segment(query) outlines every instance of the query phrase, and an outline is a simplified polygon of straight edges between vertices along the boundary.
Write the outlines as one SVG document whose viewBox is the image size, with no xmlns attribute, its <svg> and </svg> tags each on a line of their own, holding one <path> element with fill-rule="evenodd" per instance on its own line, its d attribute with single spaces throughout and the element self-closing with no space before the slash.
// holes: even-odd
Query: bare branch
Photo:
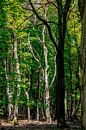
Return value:
<svg viewBox="0 0 86 130">
<path fill-rule="evenodd" d="M 56 8 L 58 8 L 58 6 L 52 1 L 54 0 L 49 1 L 51 0 L 47 0 L 49 4 L 54 4 L 52 5 Z"/>
<path fill-rule="evenodd" d="M 39 20 L 42 21 L 47 28 L 48 30 L 49 36 L 55 47 L 58 52 L 59 50 L 59 49 L 53 36 L 52 33 L 51 29 L 49 25 L 46 20 L 41 18 L 35 9 L 31 1 L 32 0 L 29 0 L 29 2 L 33 10 L 33 11 Z"/>
<path fill-rule="evenodd" d="M 35 60 L 39 63 L 39 59 L 37 59 L 33 51 L 33 49 L 30 43 L 29 34 L 28 35 L 28 45 L 31 52 Z"/>
</svg>

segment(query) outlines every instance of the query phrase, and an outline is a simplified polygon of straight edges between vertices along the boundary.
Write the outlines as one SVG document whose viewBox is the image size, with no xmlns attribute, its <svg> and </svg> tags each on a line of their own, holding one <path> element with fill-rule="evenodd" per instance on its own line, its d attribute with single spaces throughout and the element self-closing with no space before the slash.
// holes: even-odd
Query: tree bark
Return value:
<svg viewBox="0 0 86 130">
<path fill-rule="evenodd" d="M 37 92 L 37 120 L 39 124 L 40 115 L 39 112 L 39 107 L 40 95 L 40 72 L 41 68 L 39 66 L 38 75 L 38 79 Z"/>
<path fill-rule="evenodd" d="M 81 64 L 82 78 L 82 82 L 81 95 L 81 99 L 82 113 L 82 123 L 86 130 L 86 0 L 79 0 L 79 9 L 81 16 L 82 30 L 81 45 L 80 51 L 81 57 Z"/>
<path fill-rule="evenodd" d="M 56 78 L 57 82 L 56 80 L 57 85 L 56 90 L 57 88 L 56 92 L 57 90 L 57 95 L 56 99 L 57 103 L 56 106 L 57 104 L 56 111 L 57 119 L 57 123 L 60 127 L 60 125 L 65 125 L 65 109 L 64 105 L 65 107 L 64 100 L 65 94 L 64 79 L 64 61 L 63 54 L 59 54 L 58 52 L 58 55 L 56 57 L 57 71 Z"/>
<path fill-rule="evenodd" d="M 15 96 L 14 99 L 15 97 L 14 102 L 13 117 L 13 121 L 14 125 L 18 123 L 18 118 L 17 120 L 18 114 L 18 98 L 20 91 L 20 79 L 21 81 L 20 74 L 20 68 L 18 56 L 18 41 L 17 37 L 16 32 L 13 33 L 14 39 L 14 47 L 13 45 L 14 49 L 14 53 L 15 65 L 15 70 L 17 74 L 17 85 L 15 86 L 14 93 Z"/>
<path fill-rule="evenodd" d="M 7 84 L 7 89 L 8 103 L 8 118 L 9 120 L 12 116 L 12 112 L 13 104 L 11 103 L 12 101 L 12 92 L 10 90 L 9 75 L 8 74 L 9 68 L 8 70 L 9 67 L 8 60 L 7 56 L 6 59 L 4 61 L 5 69 L 5 73 Z"/>
<path fill-rule="evenodd" d="M 45 67 L 45 95 L 46 109 L 45 111 L 47 120 L 49 123 L 51 119 L 50 114 L 50 102 L 49 89 L 49 85 L 48 81 L 49 83 L 48 78 L 48 50 L 45 44 L 45 25 L 43 28 L 43 34 L 42 32 L 43 36 L 43 43 L 44 53 Z"/>
<path fill-rule="evenodd" d="M 69 45 L 69 71 L 70 75 L 69 84 L 69 91 L 70 101 L 70 105 L 69 116 L 71 119 L 73 109 L 73 105 L 72 92 L 72 68 L 71 55 L 71 45 Z"/>
<path fill-rule="evenodd" d="M 82 116 L 82 124 L 86 130 L 86 0 L 78 0 L 79 8 L 80 13 L 81 17 L 82 30 L 81 43 L 80 53 L 81 55 L 80 54 L 81 58 L 80 61 L 81 59 L 81 65 L 82 77 L 82 81 L 81 96 L 81 100 L 82 114 L 81 112 Z"/>
</svg>

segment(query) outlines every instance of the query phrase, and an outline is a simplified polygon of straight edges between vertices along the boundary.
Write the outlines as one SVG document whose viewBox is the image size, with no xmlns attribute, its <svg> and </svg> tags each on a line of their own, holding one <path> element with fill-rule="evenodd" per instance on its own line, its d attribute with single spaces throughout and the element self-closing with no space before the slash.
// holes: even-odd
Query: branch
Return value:
<svg viewBox="0 0 86 130">
<path fill-rule="evenodd" d="M 56 55 L 54 58 L 55 69 L 54 67 L 54 75 L 50 85 L 50 89 L 51 88 L 55 80 L 56 74 L 56 60 L 55 62 L 56 58 Z"/>
<path fill-rule="evenodd" d="M 32 47 L 30 43 L 29 34 L 28 35 L 28 44 L 31 52 L 35 60 L 39 63 L 39 59 L 37 59 L 33 51 Z"/>
<path fill-rule="evenodd" d="M 48 30 L 49 36 L 55 47 L 58 52 L 59 50 L 59 49 L 56 43 L 52 34 L 51 29 L 49 25 L 46 20 L 42 19 L 37 12 L 34 7 L 31 1 L 32 0 L 29 0 L 29 2 L 33 10 L 33 11 L 39 20 L 42 21 L 47 28 Z"/>
<path fill-rule="evenodd" d="M 24 19 L 18 26 L 16 29 L 19 29 L 23 23 L 34 15 L 34 13 Z M 43 7 L 44 6 L 40 7 L 36 10 L 37 11 Z M 30 10 L 29 7 L 28 10 Z M 32 10 L 31 9 L 31 11 L 32 11 Z"/>
<path fill-rule="evenodd" d="M 53 21 L 47 21 L 47 23 L 53 24 L 57 25 L 57 23 Z M 43 21 L 42 23 L 36 25 L 33 27 L 37 27 L 43 25 Z"/>
<path fill-rule="evenodd" d="M 58 7 L 52 0 L 50 1 L 51 0 L 47 0 L 49 4 L 53 4 L 54 7 L 58 8 Z"/>
<path fill-rule="evenodd" d="M 66 0 L 66 1 L 63 11 L 63 16 L 64 14 L 66 18 L 67 14 L 67 13 L 69 10 L 71 2 L 71 0 Z"/>
<path fill-rule="evenodd" d="M 31 15 L 27 17 L 20 23 L 16 29 L 19 29 L 25 21 L 29 19 L 29 18 L 33 16 L 33 14 L 31 14 Z"/>
</svg>

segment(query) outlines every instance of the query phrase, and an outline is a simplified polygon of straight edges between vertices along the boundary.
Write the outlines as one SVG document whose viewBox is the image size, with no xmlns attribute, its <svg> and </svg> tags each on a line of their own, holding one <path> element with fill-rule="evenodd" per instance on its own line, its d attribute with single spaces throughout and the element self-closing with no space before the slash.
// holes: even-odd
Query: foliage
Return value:
<svg viewBox="0 0 86 130">
<path fill-rule="evenodd" d="M 43 116 L 43 112 L 45 113 L 46 106 L 45 101 L 45 88 L 44 83 L 45 85 L 44 75 L 45 63 L 44 59 L 43 44 L 44 44 L 42 40 L 43 35 L 42 33 L 43 23 L 41 23 L 31 11 L 31 8 L 27 0 L 23 1 L 17 0 L 12 0 L 6 1 L 8 0 L 0 1 L 0 35 L 0 115 L 4 115 L 4 107 L 6 110 L 8 114 L 9 96 L 7 95 L 11 94 L 10 104 L 14 105 L 16 101 L 18 105 L 23 107 L 21 109 L 23 110 L 25 105 L 26 112 L 28 107 L 32 110 L 34 114 L 37 113 L 36 108 L 38 107 L 40 111 L 40 117 Z M 80 44 L 81 30 L 80 19 L 77 4 L 77 0 L 74 4 L 72 1 L 71 7 L 67 21 L 67 27 L 65 43 L 64 48 L 64 59 L 65 85 L 66 87 L 65 92 L 67 92 L 67 101 L 68 111 L 66 111 L 70 113 L 71 109 L 71 105 L 73 102 L 71 117 L 75 106 L 74 105 L 75 100 L 77 101 L 76 106 L 77 108 L 79 103 L 80 97 L 80 89 L 81 81 L 78 80 L 77 75 L 77 73 L 80 80 L 80 65 L 78 70 L 79 58 L 79 50 Z M 48 50 L 48 70 L 49 86 L 50 86 L 56 70 L 55 69 L 55 62 L 56 51 L 49 37 L 47 29 L 45 31 L 45 44 Z M 58 42 L 59 37 L 58 32 L 58 26 L 56 22 L 58 22 L 58 16 L 56 12 L 57 10 L 55 1 L 46 4 L 47 10 L 47 21 L 49 21 L 48 25 L 49 24 L 56 41 L 57 44 Z M 50 108 L 52 117 L 55 117 L 56 103 L 56 79 L 54 79 L 54 81 L 51 87 L 49 87 L 50 97 L 50 104 L 51 104 Z M 14 38 L 13 33 L 16 32 L 18 45 L 17 44 L 18 55 L 18 59 L 20 72 L 20 76 L 21 80 L 19 82 L 18 79 L 18 74 L 16 71 L 16 65 L 17 61 L 14 57 Z M 44 6 L 40 7 L 38 11 L 39 15 L 43 18 L 44 16 L 44 10 L 45 10 Z M 17 88 L 18 83 L 20 86 L 20 88 Z M 28 97 L 26 94 L 29 94 L 29 99 Z M 17 95 L 17 91 L 18 93 L 19 91 L 18 96 Z M 8 87 L 9 89 L 9 93 L 8 92 Z M 77 83 L 78 81 L 78 85 L 77 87 Z M 80 106 L 79 109 L 80 111 Z"/>
</svg>

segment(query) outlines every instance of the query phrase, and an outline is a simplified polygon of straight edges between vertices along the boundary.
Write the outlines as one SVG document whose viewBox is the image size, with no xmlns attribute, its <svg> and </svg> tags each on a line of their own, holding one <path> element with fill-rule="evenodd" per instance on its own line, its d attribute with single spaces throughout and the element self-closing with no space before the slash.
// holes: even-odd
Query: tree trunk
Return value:
<svg viewBox="0 0 86 130">
<path fill-rule="evenodd" d="M 68 94 L 66 90 L 65 93 L 65 118 L 67 121 L 68 117 L 68 99 L 67 101 L 68 97 Z"/>
<path fill-rule="evenodd" d="M 86 130 L 86 1 L 85 3 L 85 9 L 83 14 L 82 25 L 82 37 L 81 50 L 81 54 L 82 60 L 81 58 L 82 62 L 82 69 L 81 67 L 82 71 L 82 87 L 83 85 L 82 94 L 82 99 L 83 113 L 83 125 L 85 128 Z"/>
<path fill-rule="evenodd" d="M 56 111 L 57 115 L 56 113 L 57 117 L 57 125 L 61 127 L 65 127 L 65 105 L 64 101 L 65 97 L 65 92 L 64 77 L 64 45 L 65 41 L 66 27 L 67 23 L 66 18 L 67 20 L 67 14 L 69 10 L 70 6 L 71 0 L 66 0 L 65 5 L 63 10 L 62 0 L 56 0 L 58 8 L 58 45 L 56 49 L 57 53 L 56 56 L 56 60 L 57 70 L 56 77 L 57 87 L 56 85 L 57 93 L 57 98 L 56 96 L 57 104 L 57 109 Z"/>
<path fill-rule="evenodd" d="M 45 95 L 46 109 L 45 111 L 47 120 L 49 123 L 51 119 L 50 112 L 50 100 L 49 91 L 49 87 L 48 74 L 48 50 L 45 44 L 45 26 L 44 24 L 42 33 L 43 37 L 43 44 L 44 54 L 45 66 L 45 70 L 43 71 L 45 71 L 44 75 L 45 79 Z M 46 15 L 47 11 L 46 13 L 47 9 L 46 7 L 45 9 L 45 18 L 46 20 Z"/>
<path fill-rule="evenodd" d="M 30 118 L 30 109 L 29 105 L 30 99 L 29 95 L 27 91 L 25 91 L 25 93 L 27 97 L 27 116 L 29 123 L 31 119 Z M 29 90 L 28 89 L 28 91 L 29 91 Z"/>
<path fill-rule="evenodd" d="M 12 116 L 12 110 L 13 106 L 11 102 L 12 102 L 12 92 L 10 90 L 9 78 L 8 71 L 9 70 L 8 67 L 9 69 L 8 61 L 7 57 L 4 61 L 5 67 L 5 72 L 7 84 L 7 89 L 8 103 L 8 118 L 9 120 Z"/>
<path fill-rule="evenodd" d="M 39 89 L 40 85 L 40 72 L 41 68 L 39 68 L 38 73 L 38 79 L 37 92 L 37 121 L 39 122 L 40 115 L 39 114 L 39 107 L 40 95 L 40 87 Z"/>
<path fill-rule="evenodd" d="M 78 96 L 78 92 L 80 92 L 81 93 L 81 88 L 80 88 L 80 76 L 79 76 L 79 67 L 80 67 L 80 64 L 79 64 L 79 51 L 77 49 L 76 86 L 75 86 L 75 91 L 74 94 L 75 94 L 75 97 L 74 97 L 74 107 L 73 108 L 72 116 L 73 118 L 76 117 L 76 114 L 78 110 L 80 105 L 81 97 L 80 97 L 79 101 L 78 100 L 77 96 Z M 80 96 L 81 96 L 81 95 Z M 79 102 L 79 103 L 78 102 Z"/>
<path fill-rule="evenodd" d="M 43 44 L 44 52 L 45 66 L 45 97 L 46 107 L 45 114 L 46 112 L 46 116 L 48 123 L 50 120 L 50 102 L 49 89 L 48 76 L 48 51 L 46 46 L 45 45 L 45 33 L 44 35 L 45 30 L 45 26 L 44 25 L 43 32 Z"/>
<path fill-rule="evenodd" d="M 57 80 L 56 84 L 57 82 L 57 88 L 56 86 L 57 92 L 57 98 L 56 96 L 57 101 L 57 105 L 56 110 L 57 108 L 56 112 L 57 118 L 57 123 L 60 127 L 60 125 L 64 125 L 65 127 L 65 106 L 64 102 L 65 94 L 64 79 L 64 62 L 63 53 L 58 54 L 56 57 L 57 69 L 56 80 L 57 78 L 56 82 Z"/>
<path fill-rule="evenodd" d="M 69 116 L 71 119 L 73 109 L 73 105 L 72 92 L 72 68 L 71 55 L 71 45 L 69 45 L 69 70 L 70 74 L 69 85 L 69 91 L 70 101 L 70 105 Z"/>
<path fill-rule="evenodd" d="M 14 109 L 13 114 L 13 121 L 14 125 L 18 123 L 17 121 L 19 120 L 17 120 L 18 114 L 18 98 L 20 91 L 20 79 L 21 81 L 20 76 L 20 69 L 18 55 L 18 43 L 16 34 L 14 31 L 14 55 L 15 63 L 16 65 L 15 70 L 17 74 L 17 80 L 16 78 L 17 82 L 17 85 L 15 86 L 14 93 L 15 96 L 14 99 L 15 97 L 14 102 L 14 108 L 13 111 Z"/>
<path fill-rule="evenodd" d="M 82 26 L 82 31 L 81 46 L 80 50 L 81 58 L 81 64 L 82 78 L 82 82 L 81 95 L 81 99 L 82 113 L 82 123 L 86 130 L 86 0 L 78 0 L 79 4 L 79 9 L 81 17 L 82 22 L 81 20 Z"/>
</svg>

